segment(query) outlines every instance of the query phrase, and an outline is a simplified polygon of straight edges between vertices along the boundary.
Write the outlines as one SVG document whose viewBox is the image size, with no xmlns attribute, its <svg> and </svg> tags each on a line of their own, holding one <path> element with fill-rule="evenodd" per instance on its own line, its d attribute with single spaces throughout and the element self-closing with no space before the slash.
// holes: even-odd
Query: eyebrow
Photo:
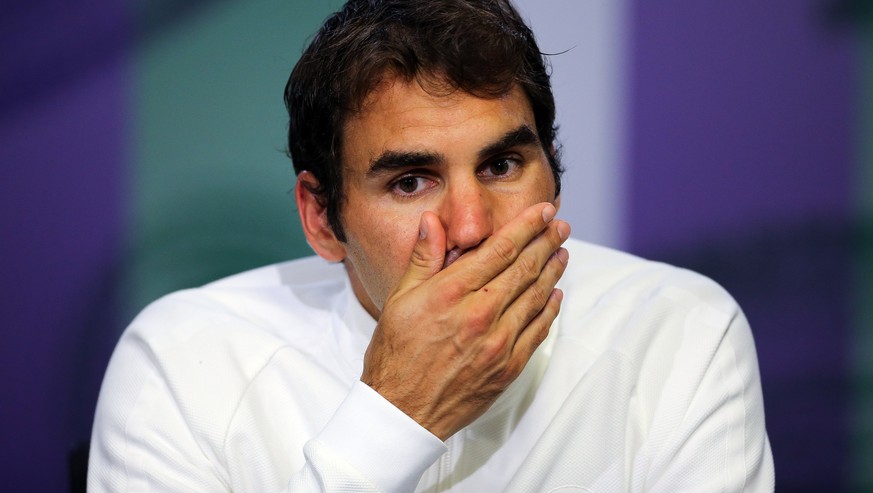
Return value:
<svg viewBox="0 0 873 493">
<path fill-rule="evenodd" d="M 372 161 L 366 174 L 370 177 L 402 168 L 439 166 L 445 163 L 446 159 L 443 154 L 423 151 L 389 151 L 384 152 Z M 505 133 L 497 140 L 480 149 L 478 153 L 478 159 L 483 160 L 496 154 L 504 152 L 514 147 L 534 145 L 539 142 L 535 132 L 525 123 L 518 127 Z"/>
<path fill-rule="evenodd" d="M 501 138 L 481 149 L 478 154 L 479 159 L 483 160 L 496 154 L 500 154 L 514 147 L 521 146 L 528 146 L 538 144 L 538 138 L 535 132 L 526 124 L 522 124 L 516 129 L 506 132 Z"/>
<path fill-rule="evenodd" d="M 366 174 L 371 177 L 380 174 L 390 172 L 396 169 L 414 167 L 426 167 L 439 165 L 445 162 L 445 157 L 441 154 L 437 153 L 423 152 L 386 151 L 377 158 L 373 160 Z"/>
</svg>

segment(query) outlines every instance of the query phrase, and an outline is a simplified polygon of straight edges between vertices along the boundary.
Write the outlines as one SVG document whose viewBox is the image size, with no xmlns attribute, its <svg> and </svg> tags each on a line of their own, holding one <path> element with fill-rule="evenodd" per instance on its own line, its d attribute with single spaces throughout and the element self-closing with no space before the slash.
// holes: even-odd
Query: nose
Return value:
<svg viewBox="0 0 873 493">
<path fill-rule="evenodd" d="M 488 191 L 479 186 L 478 183 L 457 183 L 449 187 L 439 212 L 447 237 L 447 251 L 456 248 L 465 250 L 476 246 L 493 233 L 494 224 L 493 217 L 493 209 Z"/>
</svg>

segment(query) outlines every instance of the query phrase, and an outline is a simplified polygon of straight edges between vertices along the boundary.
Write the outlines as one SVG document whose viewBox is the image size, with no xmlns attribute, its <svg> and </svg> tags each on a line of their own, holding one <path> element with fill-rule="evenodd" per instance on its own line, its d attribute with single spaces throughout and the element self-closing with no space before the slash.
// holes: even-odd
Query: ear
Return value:
<svg viewBox="0 0 873 493">
<path fill-rule="evenodd" d="M 319 256 L 330 262 L 339 262 L 345 259 L 346 253 L 344 245 L 336 237 L 328 222 L 326 207 L 319 198 L 311 190 L 317 189 L 318 181 L 309 171 L 304 171 L 298 174 L 295 189 L 295 197 L 302 227 L 308 243 Z"/>
</svg>

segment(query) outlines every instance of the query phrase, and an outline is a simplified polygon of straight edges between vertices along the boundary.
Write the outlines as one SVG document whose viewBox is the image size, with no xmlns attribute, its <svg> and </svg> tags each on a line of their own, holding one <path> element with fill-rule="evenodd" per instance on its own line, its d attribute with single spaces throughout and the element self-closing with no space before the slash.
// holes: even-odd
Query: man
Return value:
<svg viewBox="0 0 873 493">
<path fill-rule="evenodd" d="M 767 491 L 773 488 L 772 460 L 766 435 L 756 359 L 748 324 L 731 298 L 712 282 L 695 274 L 569 239 L 569 225 L 555 217 L 559 204 L 561 168 L 555 146 L 554 105 L 544 62 L 531 33 L 507 0 L 351 0 L 321 28 L 291 74 L 285 96 L 290 115 L 289 148 L 297 174 L 296 199 L 305 236 L 319 257 L 267 267 L 163 298 L 137 317 L 121 339 L 109 367 L 94 422 L 89 491 Z"/>
</svg>

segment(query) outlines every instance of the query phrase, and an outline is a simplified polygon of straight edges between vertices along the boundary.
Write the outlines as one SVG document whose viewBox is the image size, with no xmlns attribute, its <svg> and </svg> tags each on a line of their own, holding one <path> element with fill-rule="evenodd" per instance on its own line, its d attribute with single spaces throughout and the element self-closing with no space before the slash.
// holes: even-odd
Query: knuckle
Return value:
<svg viewBox="0 0 873 493">
<path fill-rule="evenodd" d="M 534 350 L 540 346 L 544 342 L 548 335 L 550 331 L 550 324 L 544 324 L 539 327 L 531 327 L 530 329 L 534 331 L 532 341 L 532 349 Z"/>
<path fill-rule="evenodd" d="M 482 352 L 486 360 L 489 361 L 500 360 L 507 352 L 509 345 L 509 338 L 505 333 L 499 332 L 494 334 L 484 341 L 482 347 Z"/>
<path fill-rule="evenodd" d="M 536 278 L 539 274 L 540 268 L 539 264 L 535 258 L 531 255 L 520 255 L 516 261 L 516 263 L 524 276 L 530 278 Z"/>
<path fill-rule="evenodd" d="M 535 283 L 529 288 L 528 293 L 529 307 L 528 305 L 529 317 L 531 318 L 540 312 L 548 302 L 549 296 L 539 284 L 540 283 Z"/>
<path fill-rule="evenodd" d="M 514 360 L 510 360 L 495 374 L 494 378 L 495 382 L 502 388 L 509 386 L 513 381 L 517 379 L 524 367 L 523 362 L 519 362 Z"/>
<path fill-rule="evenodd" d="M 410 263 L 417 267 L 421 268 L 425 268 L 429 266 L 432 262 L 432 260 L 428 258 L 418 249 L 413 249 L 410 259 Z"/>
<path fill-rule="evenodd" d="M 515 243 L 510 238 L 503 236 L 495 236 L 494 238 L 493 251 L 498 260 L 499 260 L 505 264 L 509 264 L 513 262 L 518 255 L 518 248 Z"/>
<path fill-rule="evenodd" d="M 443 287 L 442 285 L 440 291 L 446 299 L 454 301 L 462 299 L 464 295 L 468 293 L 468 288 L 464 284 L 460 283 L 446 283 Z"/>
<path fill-rule="evenodd" d="M 480 336 L 486 333 L 490 327 L 494 318 L 491 309 L 484 305 L 478 305 L 470 309 L 467 318 L 467 327 L 472 336 Z"/>
</svg>

